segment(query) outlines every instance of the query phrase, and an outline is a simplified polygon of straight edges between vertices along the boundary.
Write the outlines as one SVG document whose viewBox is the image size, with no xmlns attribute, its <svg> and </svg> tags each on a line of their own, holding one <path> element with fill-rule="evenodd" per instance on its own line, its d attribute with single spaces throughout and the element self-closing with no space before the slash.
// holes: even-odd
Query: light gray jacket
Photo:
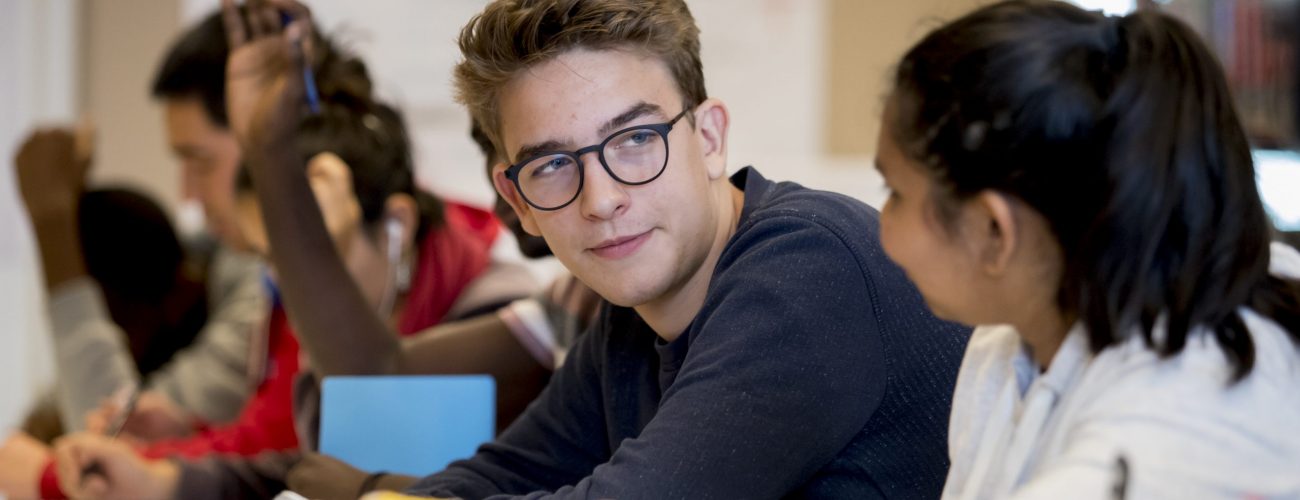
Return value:
<svg viewBox="0 0 1300 500">
<path fill-rule="evenodd" d="M 233 420 L 251 393 L 249 377 L 250 336 L 263 324 L 268 310 L 266 290 L 261 280 L 262 266 L 257 258 L 219 246 L 214 253 L 208 280 L 209 312 L 208 322 L 191 345 L 177 353 L 174 358 L 145 381 L 146 388 L 161 392 L 198 419 L 215 423 Z M 74 431 L 84 429 L 84 416 L 120 387 L 136 381 L 137 374 L 125 335 L 109 314 L 102 291 L 92 279 L 84 277 L 62 285 L 51 292 L 49 303 L 51 326 L 59 382 L 56 397 L 65 430 Z"/>
</svg>

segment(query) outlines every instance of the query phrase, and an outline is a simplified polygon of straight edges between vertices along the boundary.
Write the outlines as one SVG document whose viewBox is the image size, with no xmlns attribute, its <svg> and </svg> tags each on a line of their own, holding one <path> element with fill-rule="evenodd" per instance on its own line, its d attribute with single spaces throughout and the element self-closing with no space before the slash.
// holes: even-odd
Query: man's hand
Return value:
<svg viewBox="0 0 1300 500">
<path fill-rule="evenodd" d="M 302 458 L 289 472 L 286 478 L 286 484 L 290 490 L 309 498 L 333 498 L 348 497 L 364 492 L 360 491 L 370 474 L 332 457 L 315 453 L 305 453 Z M 368 486 L 375 490 L 403 490 L 417 482 L 419 478 L 397 474 L 385 474 L 376 482 Z"/>
<path fill-rule="evenodd" d="M 36 130 L 28 137 L 20 148 L 15 160 L 22 195 L 31 216 L 37 220 L 49 215 L 60 215 L 76 207 L 76 203 L 84 189 L 86 182 L 86 175 L 90 168 L 93 145 L 93 127 L 84 121 L 74 130 L 58 128 Z"/>
<path fill-rule="evenodd" d="M 24 433 L 16 432 L 8 437 L 0 448 L 0 493 L 16 499 L 27 498 L 37 498 L 39 494 L 39 483 L 42 472 L 51 457 L 51 452 L 49 448 Z"/>
<path fill-rule="evenodd" d="M 309 498 L 333 498 L 357 494 L 362 484 L 368 477 L 367 473 L 329 456 L 308 452 L 289 472 L 286 478 L 286 484 L 289 489 Z"/>
<path fill-rule="evenodd" d="M 153 390 L 141 393 L 131 416 L 127 419 L 123 428 L 123 435 L 145 442 L 186 437 L 194 432 L 189 415 L 164 395 Z M 108 397 L 99 408 L 90 412 L 85 418 L 87 431 L 96 434 L 103 434 L 108 431 L 107 427 L 121 410 L 118 402 Z"/>
<path fill-rule="evenodd" d="M 167 460 L 146 461 L 125 443 L 92 433 L 79 433 L 57 440 L 55 448 L 56 465 L 61 489 L 72 498 L 103 498 L 148 500 L 173 498 L 175 494 L 179 479 L 179 466 Z M 94 463 L 100 471 L 84 475 L 84 471 Z"/>
<path fill-rule="evenodd" d="M 314 35 L 310 12 L 306 7 L 293 0 L 248 0 L 243 16 L 233 0 L 223 0 L 223 21 L 230 47 L 230 55 L 227 66 L 227 107 L 231 128 L 242 145 L 253 153 L 262 148 L 275 148 L 287 141 L 296 130 L 303 114 L 304 98 L 303 63 L 310 60 Z M 291 17 L 288 25 L 282 28 L 282 13 Z"/>
<path fill-rule="evenodd" d="M 36 131 L 24 142 L 15 158 L 15 167 L 21 193 L 40 246 L 47 286 L 52 287 L 85 274 L 85 266 L 81 253 L 77 222 L 78 202 L 85 188 L 93 147 L 93 129 L 85 122 L 74 131 L 63 129 L 48 129 Z"/>
</svg>

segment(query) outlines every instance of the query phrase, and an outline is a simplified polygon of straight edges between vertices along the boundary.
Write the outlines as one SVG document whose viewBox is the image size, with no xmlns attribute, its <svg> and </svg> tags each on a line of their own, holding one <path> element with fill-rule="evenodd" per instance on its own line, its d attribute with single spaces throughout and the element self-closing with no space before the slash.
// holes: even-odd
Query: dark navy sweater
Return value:
<svg viewBox="0 0 1300 500">
<path fill-rule="evenodd" d="M 846 196 L 766 180 L 749 167 L 731 178 L 746 194 L 737 229 L 719 259 L 702 309 L 679 339 L 665 343 L 630 309 L 606 305 L 592 331 L 583 336 L 537 401 L 494 442 L 484 445 L 475 455 L 417 483 L 410 491 L 419 495 L 466 498 L 757 499 L 791 497 L 822 498 L 938 498 L 947 470 L 946 431 L 952 391 L 969 330 L 934 318 L 901 270 L 888 260 L 878 242 L 878 213 Z"/>
</svg>

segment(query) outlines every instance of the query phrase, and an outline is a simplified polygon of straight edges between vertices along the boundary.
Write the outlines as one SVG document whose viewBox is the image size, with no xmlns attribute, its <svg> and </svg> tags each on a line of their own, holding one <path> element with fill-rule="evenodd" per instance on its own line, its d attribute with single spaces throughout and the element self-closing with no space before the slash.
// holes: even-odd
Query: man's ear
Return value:
<svg viewBox="0 0 1300 500">
<path fill-rule="evenodd" d="M 492 169 L 491 177 L 495 188 L 499 196 L 508 203 L 517 215 L 523 229 L 529 234 L 535 236 L 542 236 L 533 217 L 534 212 L 532 207 L 525 202 L 513 183 L 506 175 L 507 163 L 498 163 Z"/>
<path fill-rule="evenodd" d="M 729 127 L 729 112 L 725 104 L 720 100 L 711 98 L 706 100 L 695 108 L 694 112 L 696 137 L 704 156 L 710 179 L 724 178 L 727 174 L 727 142 Z"/>
<path fill-rule="evenodd" d="M 414 197 L 405 193 L 398 193 L 390 196 L 386 201 L 383 219 L 387 221 L 396 221 L 401 230 L 402 241 L 400 243 L 402 249 L 410 248 L 414 245 L 420 217 L 418 205 Z"/>
<path fill-rule="evenodd" d="M 1014 202 L 1004 194 L 991 190 L 985 190 L 974 197 L 966 206 L 968 227 L 963 229 L 977 252 L 975 256 L 985 272 L 992 276 L 1001 276 L 1006 273 L 1017 250 L 1020 243 L 1020 229 L 1016 216 Z"/>
</svg>

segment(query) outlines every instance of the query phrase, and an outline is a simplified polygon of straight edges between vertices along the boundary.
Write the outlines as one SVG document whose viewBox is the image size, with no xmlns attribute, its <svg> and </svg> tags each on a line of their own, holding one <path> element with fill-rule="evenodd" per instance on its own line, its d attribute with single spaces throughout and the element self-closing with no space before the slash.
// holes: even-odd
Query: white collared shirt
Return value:
<svg viewBox="0 0 1300 500">
<path fill-rule="evenodd" d="M 1117 483 L 1123 483 L 1124 498 L 1300 498 L 1300 349 L 1279 325 L 1246 309 L 1241 312 L 1256 348 L 1256 366 L 1244 380 L 1230 386 L 1231 368 L 1218 344 L 1203 328 L 1191 337 L 1182 353 L 1163 361 L 1137 335 L 1094 356 L 1088 347 L 1087 333 L 1080 324 L 1071 329 L 1046 372 L 1041 372 L 1014 329 L 1008 326 L 977 327 L 968 346 L 955 391 L 949 433 L 951 464 L 943 499 L 1060 498 L 1117 499 Z M 1271 273 L 1300 278 L 1300 253 L 1276 243 L 1272 249 Z"/>
</svg>

